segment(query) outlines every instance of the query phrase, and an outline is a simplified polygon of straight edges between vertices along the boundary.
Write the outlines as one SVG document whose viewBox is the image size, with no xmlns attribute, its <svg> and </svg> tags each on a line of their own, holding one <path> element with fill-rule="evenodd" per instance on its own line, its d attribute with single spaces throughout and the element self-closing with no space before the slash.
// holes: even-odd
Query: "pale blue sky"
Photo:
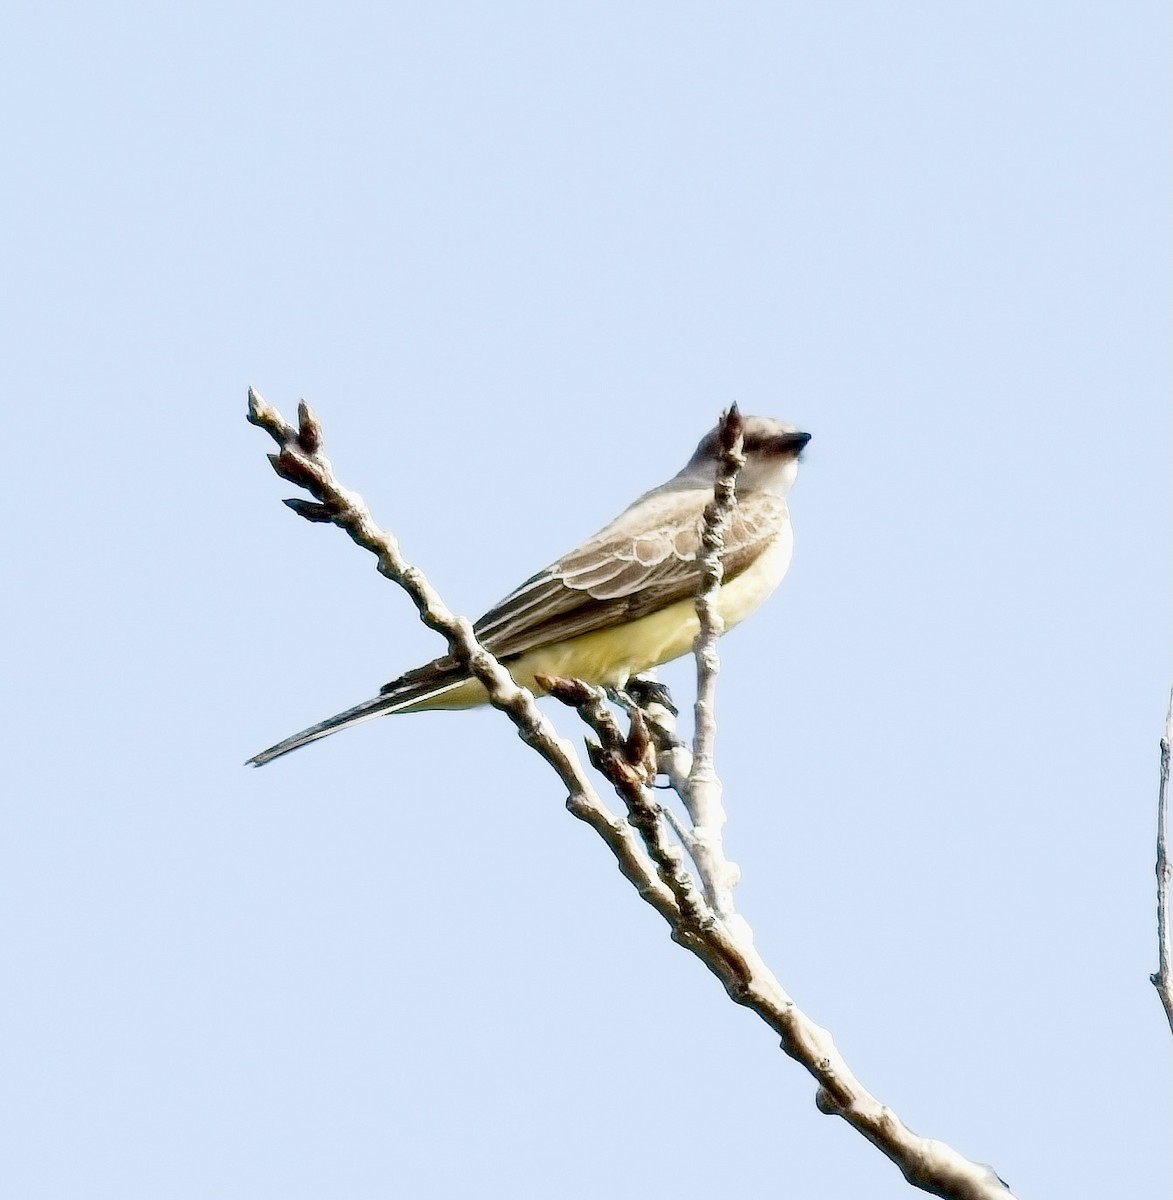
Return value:
<svg viewBox="0 0 1173 1200">
<path fill-rule="evenodd" d="M 297 522 L 243 412 L 249 382 L 288 413 L 306 395 L 324 417 L 333 462 L 458 608 L 474 615 L 678 467 L 726 403 L 792 420 L 815 435 L 793 496 L 796 560 L 781 593 L 724 644 L 720 748 L 742 907 L 785 986 L 836 1038 L 861 1079 L 916 1129 L 995 1165 L 1022 1197 L 1168 1194 L 1173 1048 L 1152 986 L 1156 747 L 1170 680 L 1170 16 L 1167 4 L 878 3 L 15 5 L 0 20 L 4 381 L 7 779 L 0 832 L 0 1193 L 22 1200 L 372 1200 L 379 1197 L 908 1196 L 898 1172 L 841 1123 L 817 1114 L 810 1082 L 641 906 L 590 831 L 564 814 L 559 784 L 493 712 L 378 721 L 256 772 L 243 759 L 440 650 L 406 602 L 338 532 Z"/>
</svg>

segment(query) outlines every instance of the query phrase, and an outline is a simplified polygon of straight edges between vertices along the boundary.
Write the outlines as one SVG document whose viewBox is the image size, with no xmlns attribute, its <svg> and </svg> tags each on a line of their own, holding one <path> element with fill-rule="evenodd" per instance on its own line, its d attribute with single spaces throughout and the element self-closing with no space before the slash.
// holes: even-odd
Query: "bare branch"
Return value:
<svg viewBox="0 0 1173 1200">
<path fill-rule="evenodd" d="M 1170 929 L 1169 902 L 1170 885 L 1173 874 L 1167 851 L 1168 791 L 1171 749 L 1173 742 L 1173 691 L 1171 693 L 1164 734 L 1160 742 L 1160 770 L 1156 867 L 1157 887 L 1157 913 L 1159 964 L 1157 973 L 1149 977 L 1157 990 L 1173 1033 L 1173 934 Z"/>
<path fill-rule="evenodd" d="M 1014 1200 L 1007 1187 L 990 1167 L 969 1161 L 945 1143 L 917 1136 L 863 1087 L 854 1076 L 829 1035 L 800 1010 L 758 954 L 748 924 L 735 913 L 721 921 L 678 891 L 679 851 L 665 857 L 663 822 L 649 822 L 632 809 L 648 803 L 646 792 L 618 762 L 622 747 L 628 744 L 598 690 L 580 682 L 545 678 L 538 681 L 556 698 L 575 708 L 601 739 L 592 761 L 628 803 L 633 822 L 647 841 L 650 854 L 677 897 L 681 915 L 672 925 L 672 939 L 696 955 L 720 981 L 735 1002 L 753 1011 L 780 1036 L 782 1050 L 802 1065 L 820 1085 L 815 1101 L 822 1112 L 842 1117 L 896 1163 L 910 1183 L 932 1194 L 957 1200 Z M 657 722 L 649 732 L 660 752 L 688 752 L 675 736 L 671 714 L 657 699 L 642 710 L 643 717 Z M 694 832 L 680 823 L 673 825 L 686 849 L 693 853 Z M 674 786 L 687 794 L 688 778 L 677 774 Z M 639 721 L 641 711 L 628 709 Z"/>
<path fill-rule="evenodd" d="M 295 429 L 251 389 L 249 420 L 270 434 L 280 447 L 272 461 L 279 474 L 309 491 L 316 503 L 298 499 L 290 507 L 309 520 L 334 522 L 377 558 L 379 571 L 408 592 L 425 624 L 444 635 L 451 653 L 485 686 L 492 704 L 510 717 L 522 739 L 551 765 L 569 792 L 568 810 L 595 828 L 641 896 L 670 924 L 673 939 L 696 955 L 721 982 L 733 1001 L 752 1010 L 780 1036 L 782 1049 L 804 1067 L 818 1083 L 816 1102 L 822 1112 L 840 1116 L 890 1158 L 914 1187 L 951 1200 L 1014 1200 L 994 1170 L 966 1159 L 944 1143 L 916 1135 L 857 1082 L 828 1034 L 801 1012 L 757 954 L 748 925 L 732 911 L 732 866 L 724 861 L 719 841 L 724 818 L 713 762 L 713 688 L 717 667 L 715 640 L 722 628 L 716 602 L 721 576 L 721 532 L 731 510 L 739 438 L 730 434 L 713 504 L 706 513 L 708 583 L 699 596 L 697 736 L 692 757 L 675 735 L 671 702 L 663 692 L 643 709 L 629 709 L 633 724 L 625 736 L 597 691 L 575 681 L 545 680 L 552 694 L 576 707 L 600 739 L 587 745 L 593 761 L 627 805 L 629 819 L 613 816 L 592 786 L 573 748 L 538 710 L 531 693 L 517 686 L 503 666 L 479 644 L 468 621 L 451 613 L 420 571 L 406 562 L 394 537 L 378 528 L 360 496 L 341 487 L 322 451 L 322 427 L 304 403 Z M 649 792 L 656 770 L 664 771 L 689 808 L 693 830 L 679 829 L 702 880 L 703 896 L 685 867 L 680 849 L 671 843 L 663 810 Z M 736 409 L 725 417 L 726 431 L 736 430 Z"/>
<path fill-rule="evenodd" d="M 580 681 L 541 676 L 536 680 L 553 697 L 574 708 L 600 738 L 600 743 L 587 742 L 588 755 L 592 764 L 612 785 L 616 793 L 625 803 L 631 824 L 638 831 L 662 881 L 672 892 L 681 916 L 674 930 L 687 929 L 695 936 L 713 924 L 714 917 L 685 866 L 680 849 L 668 839 L 664 812 L 648 791 L 656 773 L 655 756 L 646 725 L 638 709 L 632 709 L 630 733 L 625 738 L 607 705 L 605 692 Z"/>
<path fill-rule="evenodd" d="M 714 747 L 716 732 L 715 710 L 716 682 L 720 667 L 716 644 L 725 627 L 718 603 L 724 574 L 724 538 L 736 501 L 736 478 L 745 461 L 743 450 L 743 423 L 735 403 L 723 414 L 719 425 L 722 454 L 715 481 L 713 501 L 706 505 L 702 535 L 702 583 L 695 602 L 700 627 L 694 650 L 697 666 L 694 743 L 686 793 L 682 795 L 694 827 L 689 849 L 703 882 L 706 899 L 720 918 L 728 920 L 734 913 L 732 891 L 739 878 L 738 868 L 724 857 L 722 833 L 726 818 L 722 800 L 722 786 L 715 768 Z"/>
<path fill-rule="evenodd" d="M 319 422 L 305 402 L 299 406 L 300 426 L 296 430 L 253 389 L 249 390 L 249 421 L 268 432 L 282 449 L 275 459 L 281 462 L 283 478 L 293 477 L 333 514 L 328 519 L 343 528 L 356 543 L 376 556 L 379 572 L 401 586 L 413 601 L 424 624 L 445 636 L 451 653 L 484 685 L 494 706 L 505 712 L 517 729 L 520 737 L 547 761 L 568 789 L 567 807 L 572 814 L 591 825 L 608 844 L 622 871 L 648 903 L 670 922 L 679 916 L 672 894 L 660 880 L 629 823 L 612 815 L 589 781 L 571 743 L 561 737 L 537 707 L 532 694 L 517 685 L 503 666 L 478 643 L 468 620 L 451 613 L 423 574 L 404 560 L 396 539 L 377 526 L 361 497 L 343 488 L 334 476 L 332 467 L 321 451 L 323 439 Z"/>
</svg>

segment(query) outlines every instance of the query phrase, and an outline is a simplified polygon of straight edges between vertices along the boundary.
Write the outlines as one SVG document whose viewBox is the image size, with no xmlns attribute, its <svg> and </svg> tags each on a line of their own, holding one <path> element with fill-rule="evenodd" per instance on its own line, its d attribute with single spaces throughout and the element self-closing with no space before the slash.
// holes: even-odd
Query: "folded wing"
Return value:
<svg viewBox="0 0 1173 1200">
<path fill-rule="evenodd" d="M 522 584 L 477 621 L 474 628 L 481 643 L 499 658 L 507 660 L 533 648 L 601 630 L 635 619 L 696 594 L 700 583 L 699 552 L 705 504 L 713 497 L 710 488 L 665 491 L 643 499 L 584 544 Z M 762 491 L 739 498 L 725 537 L 724 580 L 731 580 L 748 568 L 781 531 L 788 517 L 785 501 Z M 440 659 L 403 676 L 384 687 L 385 694 L 446 677 L 458 669 L 451 658 Z"/>
</svg>

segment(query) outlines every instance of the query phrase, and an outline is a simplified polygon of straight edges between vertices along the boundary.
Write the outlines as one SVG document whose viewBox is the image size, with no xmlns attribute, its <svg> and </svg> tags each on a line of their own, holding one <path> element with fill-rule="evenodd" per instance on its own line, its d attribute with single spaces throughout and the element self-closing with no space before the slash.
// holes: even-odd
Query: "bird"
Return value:
<svg viewBox="0 0 1173 1200">
<path fill-rule="evenodd" d="M 516 682 L 541 696 L 543 678 L 577 679 L 621 693 L 631 677 L 690 652 L 700 628 L 694 602 L 701 583 L 704 510 L 711 500 L 722 453 L 720 424 L 706 434 L 685 466 L 666 482 L 644 493 L 607 526 L 514 589 L 473 625 L 478 641 L 507 667 Z M 744 463 L 736 477 L 736 499 L 724 537 L 723 574 L 717 605 L 727 630 L 750 614 L 778 587 L 790 564 L 794 541 L 786 498 L 796 478 L 799 461 L 811 435 L 770 416 L 742 416 Z M 260 766 L 329 735 L 380 716 L 421 711 L 464 709 L 489 702 L 485 688 L 449 654 L 409 671 L 383 686 L 376 696 L 302 730 L 249 758 L 248 765 Z"/>
</svg>

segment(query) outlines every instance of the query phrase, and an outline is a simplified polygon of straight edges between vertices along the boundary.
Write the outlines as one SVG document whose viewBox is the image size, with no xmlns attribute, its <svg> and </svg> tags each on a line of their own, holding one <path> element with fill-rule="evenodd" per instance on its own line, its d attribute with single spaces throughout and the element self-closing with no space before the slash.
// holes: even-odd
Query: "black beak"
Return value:
<svg viewBox="0 0 1173 1200">
<path fill-rule="evenodd" d="M 796 431 L 791 433 L 786 433 L 779 436 L 776 441 L 777 448 L 784 453 L 800 454 L 812 438 L 810 433 Z"/>
</svg>

